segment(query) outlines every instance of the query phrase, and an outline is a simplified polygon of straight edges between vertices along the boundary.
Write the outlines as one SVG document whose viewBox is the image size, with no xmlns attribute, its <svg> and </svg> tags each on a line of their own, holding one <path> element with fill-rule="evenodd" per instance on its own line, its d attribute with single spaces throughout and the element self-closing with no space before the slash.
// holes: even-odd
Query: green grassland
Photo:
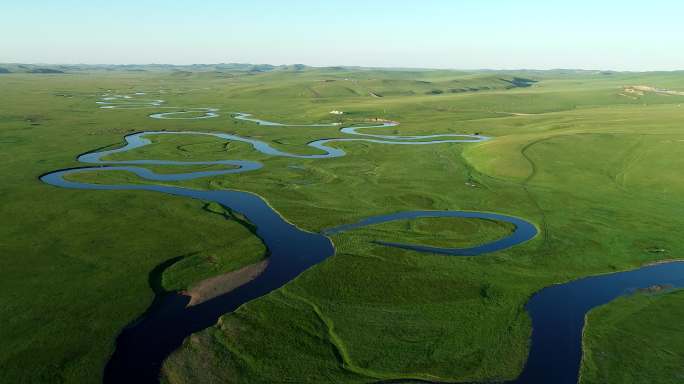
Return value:
<svg viewBox="0 0 684 384">
<path fill-rule="evenodd" d="M 201 202 L 148 192 L 64 190 L 42 184 L 36 177 L 54 169 L 78 166 L 75 155 L 97 148 L 121 145 L 124 134 L 144 130 L 217 131 L 258 138 L 281 150 L 305 154 L 317 152 L 304 144 L 319 138 L 346 137 L 335 127 L 268 127 L 229 118 L 229 112 L 246 112 L 265 119 L 295 123 L 331 122 L 356 123 L 372 118 L 393 119 L 402 125 L 381 130 L 388 134 L 482 133 L 496 138 L 486 143 L 397 146 L 358 142 L 334 143 L 347 152 L 347 157 L 315 160 L 270 157 L 254 151 L 248 145 L 199 136 L 153 136 L 154 145 L 111 156 L 117 160 L 149 158 L 187 160 L 245 159 L 262 161 L 264 168 L 253 172 L 169 183 L 199 189 L 240 189 L 260 194 L 284 217 L 305 230 L 318 231 L 374 215 L 416 209 L 491 211 L 526 218 L 542 229 L 539 236 L 526 244 L 481 257 L 452 257 L 419 253 L 372 244 L 373 239 L 444 246 L 471 246 L 506 235 L 512 228 L 484 220 L 432 219 L 389 223 L 335 235 L 336 255 L 309 270 L 283 288 L 241 307 L 211 328 L 192 336 L 167 362 L 163 371 L 166 382 L 367 382 L 375 378 L 406 377 L 464 381 L 515 378 L 527 356 L 530 321 L 523 307 L 532 293 L 546 286 L 593 274 L 622 270 L 684 254 L 679 229 L 684 225 L 683 180 L 680 176 L 684 155 L 684 97 L 649 93 L 632 97 L 620 96 L 623 86 L 641 84 L 684 91 L 683 73 L 607 73 L 567 71 L 475 72 L 286 67 L 273 69 L 213 68 L 199 71 L 159 69 L 142 72 L 84 70 L 61 74 L 0 74 L 0 87 L 11 103 L 0 103 L 0 163 L 3 224 L 0 233 L 0 333 L 0 382 L 98 382 L 118 331 L 145 311 L 157 291 L 184 289 L 199 280 L 255 262 L 267 255 L 262 245 L 239 215 Z M 157 120 L 146 118 L 154 109 L 97 109 L 95 99 L 108 89 L 121 93 L 143 91 L 171 106 L 220 108 L 222 117 L 203 120 Z M 123 171 L 73 175 L 73 179 L 103 183 L 147 183 Z M 218 167 L 154 167 L 155 172 L 184 172 Z M 179 256 L 183 260 L 161 273 L 158 266 Z M 515 78 L 537 80 L 532 86 L 514 87 Z M 333 109 L 346 111 L 342 118 L 329 115 Z"/>
<path fill-rule="evenodd" d="M 585 351 L 583 357 L 581 383 L 644 383 L 663 384 L 681 382 L 684 378 L 684 333 L 680 324 L 684 311 L 684 291 L 657 293 L 641 293 L 621 298 L 613 302 L 594 310 L 589 314 L 584 336 Z"/>
</svg>

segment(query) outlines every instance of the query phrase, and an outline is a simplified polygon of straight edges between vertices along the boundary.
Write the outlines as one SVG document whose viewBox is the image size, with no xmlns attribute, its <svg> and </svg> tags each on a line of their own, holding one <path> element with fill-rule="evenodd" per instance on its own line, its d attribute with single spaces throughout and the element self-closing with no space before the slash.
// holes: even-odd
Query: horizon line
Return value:
<svg viewBox="0 0 684 384">
<path fill-rule="evenodd" d="M 376 70 L 380 69 L 391 70 L 432 70 L 437 71 L 441 70 L 446 71 L 500 71 L 587 71 L 604 72 L 627 73 L 666 72 L 679 72 L 684 71 L 684 68 L 678 69 L 667 69 L 619 70 L 607 68 L 593 68 L 569 67 L 565 68 L 561 67 L 547 68 L 496 68 L 492 67 L 470 68 L 444 67 L 416 67 L 394 66 L 374 66 L 352 65 L 313 65 L 301 63 L 274 64 L 268 63 L 232 62 L 198 63 L 185 64 L 163 63 L 121 63 L 117 64 L 111 63 L 80 63 L 38 62 L 6 62 L 2 61 L 0 65 L 72 66 L 90 66 L 94 67 L 101 66 L 166 66 L 183 67 L 220 65 L 271 66 L 275 68 L 301 65 L 310 68 L 319 69 L 334 68 L 357 69 L 365 69 Z"/>
</svg>

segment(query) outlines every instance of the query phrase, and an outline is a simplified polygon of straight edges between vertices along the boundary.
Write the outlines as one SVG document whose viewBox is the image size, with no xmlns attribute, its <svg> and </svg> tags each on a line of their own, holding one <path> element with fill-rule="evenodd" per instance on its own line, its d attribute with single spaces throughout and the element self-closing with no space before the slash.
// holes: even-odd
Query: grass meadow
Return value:
<svg viewBox="0 0 684 384">
<path fill-rule="evenodd" d="M 0 290 L 0 383 L 99 382 L 119 331 L 144 312 L 158 292 L 184 289 L 203 279 L 267 258 L 267 251 L 238 213 L 202 202 L 149 192 L 65 190 L 40 183 L 39 175 L 56 169 L 80 166 L 75 156 L 88 150 L 121 145 L 124 134 L 146 130 L 216 131 L 258 138 L 281 150 L 304 154 L 317 153 L 305 143 L 322 138 L 347 137 L 336 127 L 272 127 L 231 119 L 230 112 L 253 113 L 257 118 L 292 123 L 341 122 L 345 125 L 378 118 L 400 121 L 400 126 L 376 130 L 388 134 L 481 133 L 495 138 L 489 142 L 408 146 L 356 142 L 334 143 L 348 153 L 343 158 L 309 160 L 266 156 L 243 144 L 202 136 L 151 137 L 155 144 L 111 158 L 195 160 L 241 159 L 261 161 L 265 167 L 253 172 L 168 183 L 198 189 L 237 189 L 258 193 L 289 221 L 309 231 L 319 231 L 374 215 L 407 210 L 479 210 L 514 215 L 537 224 L 541 234 L 525 244 L 479 257 L 455 257 L 427 254 L 375 245 L 372 239 L 443 246 L 472 246 L 505 236 L 512 228 L 485 220 L 425 219 L 376 225 L 332 236 L 337 253 L 279 290 L 247 304 L 208 329 L 192 336 L 167 361 L 162 372 L 165 383 L 371 382 L 378 379 L 411 378 L 451 381 L 495 381 L 517 377 L 527 357 L 530 321 L 523 307 L 531 295 L 544 287 L 595 274 L 624 270 L 682 256 L 684 137 L 684 96 L 649 93 L 624 95 L 623 86 L 644 85 L 684 91 L 683 73 L 616 73 L 558 71 L 482 72 L 287 68 L 268 72 L 88 71 L 60 74 L 0 74 L 0 172 L 4 179 L 0 186 Z M 673 366 L 665 351 L 681 348 L 681 328 L 669 310 L 684 306 L 684 295 L 676 293 L 622 299 L 590 313 L 582 382 L 625 382 L 624 360 L 658 367 Z M 220 108 L 221 117 L 202 120 L 157 120 L 146 117 L 156 109 L 97 109 L 96 100 L 109 90 L 123 94 L 146 91 L 146 97 L 165 99 L 167 106 Z M 147 183 L 126 172 L 95 172 L 71 177 L 99 183 Z M 623 346 L 645 338 L 652 341 L 647 355 Z M 191 171 L 218 167 L 154 167 L 155 172 Z M 161 274 L 156 267 L 179 256 L 183 260 Z M 523 87 L 515 78 L 536 80 Z M 659 317 L 670 325 L 661 330 Z"/>
</svg>

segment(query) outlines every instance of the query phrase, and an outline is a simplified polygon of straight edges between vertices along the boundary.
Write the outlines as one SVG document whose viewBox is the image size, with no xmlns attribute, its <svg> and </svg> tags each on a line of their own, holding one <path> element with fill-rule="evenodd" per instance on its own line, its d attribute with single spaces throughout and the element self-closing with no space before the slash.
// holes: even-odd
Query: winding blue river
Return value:
<svg viewBox="0 0 684 384">
<path fill-rule="evenodd" d="M 148 191 L 215 202 L 244 215 L 256 228 L 256 234 L 267 246 L 270 256 L 266 269 L 253 280 L 232 291 L 188 308 L 189 297 L 174 293 L 158 296 L 146 314 L 123 330 L 117 339 L 116 349 L 105 369 L 104 382 L 109 383 L 158 382 L 161 364 L 190 334 L 214 325 L 220 316 L 233 311 L 243 304 L 281 287 L 312 266 L 333 255 L 335 251 L 329 235 L 389 221 L 431 217 L 475 218 L 507 222 L 516 226 L 512 234 L 498 240 L 472 248 L 446 248 L 377 241 L 380 245 L 455 256 L 475 256 L 502 250 L 532 239 L 538 232 L 534 225 L 520 218 L 488 212 L 448 211 L 408 211 L 373 217 L 329 229 L 320 234 L 304 231 L 284 219 L 259 196 L 248 192 L 225 190 L 208 191 L 154 184 L 132 184 L 110 185 L 70 181 L 67 176 L 96 171 L 127 171 L 149 181 L 175 181 L 226 174 L 247 172 L 262 168 L 262 163 L 242 160 L 228 160 L 197 162 L 157 160 L 137 160 L 115 161 L 105 159 L 110 155 L 125 152 L 151 144 L 150 135 L 206 135 L 250 144 L 256 151 L 273 156 L 315 159 L 336 158 L 346 154 L 343 150 L 330 146 L 335 142 L 358 141 L 397 145 L 430 145 L 446 143 L 470 143 L 491 140 L 484 135 L 450 134 L 419 136 L 399 136 L 357 132 L 361 129 L 393 127 L 397 122 L 383 122 L 378 124 L 340 128 L 341 132 L 358 138 L 336 138 L 313 141 L 307 145 L 320 150 L 320 154 L 304 155 L 281 151 L 260 140 L 231 134 L 211 132 L 182 132 L 154 131 L 134 133 L 125 137 L 125 145 L 117 149 L 90 152 L 77 157 L 79 161 L 92 166 L 55 171 L 41 176 L 42 182 L 63 188 L 97 190 L 129 190 Z M 585 313 L 590 309 L 628 292 L 633 288 L 659 284 L 684 285 L 684 263 L 670 263 L 624 272 L 589 278 L 547 288 L 534 295 L 527 306 L 533 325 L 530 355 L 524 371 L 514 383 L 576 383 L 581 355 L 581 334 Z M 218 109 L 162 107 L 164 100 L 136 98 L 144 93 L 133 95 L 106 94 L 98 103 L 102 109 L 168 108 L 175 111 L 148 115 L 157 119 L 202 119 L 219 117 Z M 144 165 L 223 165 L 226 169 L 185 173 L 159 174 L 147 169 Z M 290 125 L 261 120 L 244 113 L 234 113 L 233 118 L 266 126 L 283 127 Z M 338 123 L 301 125 L 307 127 L 332 127 Z M 167 268 L 178 260 L 171 260 L 158 268 Z"/>
</svg>

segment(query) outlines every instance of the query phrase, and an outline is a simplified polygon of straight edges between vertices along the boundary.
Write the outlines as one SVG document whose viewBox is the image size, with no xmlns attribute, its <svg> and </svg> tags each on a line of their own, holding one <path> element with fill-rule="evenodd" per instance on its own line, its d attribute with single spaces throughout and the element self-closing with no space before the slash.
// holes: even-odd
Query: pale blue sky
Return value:
<svg viewBox="0 0 684 384">
<path fill-rule="evenodd" d="M 343 1 L 307 0 L 192 1 L 154 0 L 70 0 L 18 1 L 2 0 L 0 8 L 0 62 L 83 63 L 173 63 L 177 64 L 235 62 L 283 64 L 301 63 L 318 66 L 337 65 L 450 68 L 566 68 L 637 70 L 684 69 L 684 0 L 621 1 L 613 0 L 576 0 L 572 1 L 540 0 L 347 0 Z"/>
</svg>

